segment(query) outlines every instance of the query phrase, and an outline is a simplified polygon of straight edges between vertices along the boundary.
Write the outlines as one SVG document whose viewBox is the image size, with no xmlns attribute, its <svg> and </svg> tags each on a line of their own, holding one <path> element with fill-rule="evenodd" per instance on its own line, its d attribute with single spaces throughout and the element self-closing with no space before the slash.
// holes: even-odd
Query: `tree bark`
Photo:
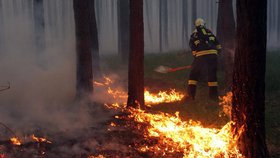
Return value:
<svg viewBox="0 0 280 158">
<path fill-rule="evenodd" d="M 45 62 L 44 64 L 43 59 L 42 54 L 45 49 L 45 28 L 44 11 L 43 0 L 33 0 L 33 11 L 34 23 L 35 45 L 37 54 L 39 58 L 39 62 L 38 60 L 39 65 L 44 66 L 45 66 Z"/>
<path fill-rule="evenodd" d="M 235 23 L 233 11 L 232 0 L 219 0 L 218 12 L 217 31 L 217 37 L 220 42 L 222 46 L 222 50 L 220 54 L 220 68 L 224 70 L 225 74 L 224 81 L 228 90 L 230 90 L 232 83 L 233 59 L 234 61 L 234 47 L 235 27 Z"/>
<path fill-rule="evenodd" d="M 148 33 L 147 34 L 146 39 L 150 39 L 149 40 L 147 40 L 151 42 L 149 43 L 153 45 L 154 44 L 153 42 L 152 31 L 151 26 L 152 28 L 151 24 L 153 21 L 153 19 L 151 19 L 151 11 L 150 13 L 151 9 L 150 8 L 152 4 L 150 3 L 149 5 L 149 1 L 151 0 L 144 0 L 143 2 L 145 6 L 145 9 L 144 10 L 146 14 L 146 21 L 145 21 L 147 25 L 146 25 L 147 27 L 146 28 Z M 144 14 L 143 15 L 144 17 Z"/>
<path fill-rule="evenodd" d="M 160 47 L 159 45 L 160 49 L 160 52 L 163 52 L 164 50 L 164 45 L 166 49 L 168 46 L 168 17 L 167 0 L 160 0 L 159 17 L 159 39 L 160 45 L 159 43 Z"/>
<path fill-rule="evenodd" d="M 192 24 L 194 30 L 194 27 L 195 29 L 194 23 L 197 18 L 198 18 L 197 15 L 197 2 L 196 1 L 198 0 L 192 0 L 192 22 L 193 26 Z"/>
<path fill-rule="evenodd" d="M 265 139 L 266 141 L 265 130 L 265 74 L 266 56 L 266 50 L 267 8 L 267 1 L 243 0 L 237 0 L 237 26 L 236 47 L 234 68 L 233 75 L 233 86 L 232 117 L 236 124 L 235 129 L 238 131 L 244 127 L 244 131 L 239 138 L 239 149 L 246 158 L 265 158 L 269 157 Z"/>
<path fill-rule="evenodd" d="M 99 54 L 99 50 L 98 33 L 96 20 L 95 11 L 95 0 L 90 0 L 90 6 L 89 4 L 90 10 L 90 22 L 89 20 L 90 25 L 91 41 L 92 60 L 93 66 L 92 64 L 93 74 L 93 78 L 96 79 L 100 79 L 98 78 L 102 77 L 100 67 L 100 63 L 99 58 L 100 60 Z"/>
<path fill-rule="evenodd" d="M 182 36 L 183 48 L 187 48 L 188 46 L 188 40 L 189 42 L 188 35 L 188 1 L 186 0 L 182 0 L 182 26 L 183 24 L 182 30 L 183 28 L 182 32 L 183 32 Z"/>
<path fill-rule="evenodd" d="M 129 23 L 130 15 L 129 0 L 118 0 L 118 51 L 121 57 L 123 63 L 127 64 L 128 62 L 129 55 L 130 41 L 130 21 Z"/>
<path fill-rule="evenodd" d="M 163 48 L 162 43 L 162 0 L 159 0 L 159 52 L 162 52 L 163 49 L 162 46 Z"/>
<path fill-rule="evenodd" d="M 143 13 L 143 0 L 130 0 L 130 14 L 131 12 L 130 23 L 131 35 L 133 35 L 134 36 L 130 36 L 130 46 L 129 67 L 129 72 L 128 77 L 129 75 L 128 86 L 128 99 L 127 106 L 145 108 L 144 101 L 144 48 L 144 34 Z"/>
<path fill-rule="evenodd" d="M 3 28 L 3 4 L 1 0 L 0 3 L 0 28 Z M 4 43 L 4 41 L 3 32 L 0 32 L 0 50 L 3 49 Z M 4 53 L 2 52 L 1 50 L 0 55 Z"/>
<path fill-rule="evenodd" d="M 278 13 L 277 18 L 278 16 L 277 21 L 277 40 L 280 41 L 280 18 L 279 20 L 280 14 L 280 10 L 279 12 L 280 8 L 280 1 L 277 1 L 278 5 Z"/>
<path fill-rule="evenodd" d="M 100 19 L 102 18 L 101 9 L 102 5 L 100 4 L 102 3 L 101 0 L 95 0 L 95 4 L 96 16 L 97 29 L 100 30 L 101 21 L 100 23 L 101 20 Z"/>
<path fill-rule="evenodd" d="M 91 36 L 90 22 L 92 18 L 90 15 L 91 14 L 90 9 L 90 1 L 92 0 L 73 0 L 74 13 L 75 23 L 76 43 L 77 63 L 77 72 L 76 95 L 77 99 L 81 99 L 85 97 L 93 92 L 93 85 L 92 81 L 93 77 L 92 72 L 92 56 L 91 51 L 92 47 Z"/>
</svg>

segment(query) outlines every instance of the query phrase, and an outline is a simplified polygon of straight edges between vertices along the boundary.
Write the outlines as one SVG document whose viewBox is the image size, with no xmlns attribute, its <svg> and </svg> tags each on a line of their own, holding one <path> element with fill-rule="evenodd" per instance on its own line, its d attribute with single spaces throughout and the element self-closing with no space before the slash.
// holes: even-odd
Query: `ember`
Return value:
<svg viewBox="0 0 280 158">
<path fill-rule="evenodd" d="M 99 155 L 97 156 L 89 156 L 86 158 L 107 158 L 102 155 Z"/>
<path fill-rule="evenodd" d="M 40 142 L 53 143 L 45 138 L 36 137 L 34 134 L 30 137 L 35 141 L 38 142 Z"/>
<path fill-rule="evenodd" d="M 15 137 L 11 137 L 13 138 L 10 138 L 10 140 L 13 145 L 17 145 L 17 146 L 21 145 L 21 143 L 19 139 L 20 138 Z"/>
</svg>

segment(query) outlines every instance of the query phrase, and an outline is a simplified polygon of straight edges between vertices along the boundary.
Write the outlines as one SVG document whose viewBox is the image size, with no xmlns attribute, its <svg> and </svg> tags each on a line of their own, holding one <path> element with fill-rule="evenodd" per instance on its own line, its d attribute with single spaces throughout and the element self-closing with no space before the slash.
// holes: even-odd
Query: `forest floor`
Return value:
<svg viewBox="0 0 280 158">
<path fill-rule="evenodd" d="M 4 154 L 15 158 L 20 157 L 27 158 L 31 157 L 54 158 L 74 157 L 81 158 L 102 158 L 131 157 L 135 158 L 150 157 L 163 157 L 162 153 L 149 151 L 142 152 L 139 148 L 147 146 L 151 147 L 159 141 L 157 138 L 151 138 L 144 135 L 146 124 L 137 122 L 129 117 L 127 111 L 106 108 L 103 101 L 97 101 L 84 104 L 73 110 L 78 114 L 79 110 L 88 109 L 89 115 L 94 123 L 84 127 L 71 129 L 58 132 L 53 132 L 43 129 L 48 127 L 40 128 L 39 130 L 50 132 L 41 134 L 44 138 L 46 136 L 52 142 L 27 140 L 20 146 L 11 145 L 9 140 L 0 140 L 0 158 L 6 158 Z M 228 116 L 222 115 L 223 110 L 219 102 L 208 99 L 208 88 L 205 75 L 198 86 L 196 100 L 184 103 L 163 103 L 146 109 L 146 112 L 153 113 L 164 112 L 174 116 L 175 112 L 180 111 L 179 115 L 182 121 L 192 120 L 201 122 L 202 126 L 212 128 L 221 128 L 230 120 Z M 145 88 L 152 92 L 174 89 L 179 92 L 185 92 L 186 88 L 186 83 L 189 73 L 188 69 L 163 74 L 154 71 L 155 68 L 161 65 L 172 67 L 178 67 L 191 64 L 192 58 L 189 52 L 187 55 L 181 52 L 146 54 L 145 57 L 145 77 L 144 75 Z M 280 120 L 279 115 L 280 109 L 279 105 L 280 99 L 280 81 L 278 68 L 280 67 L 280 53 L 274 52 L 267 53 L 266 82 L 266 113 L 266 127 L 267 145 L 272 158 L 280 157 Z M 101 56 L 101 66 L 103 74 L 112 79 L 116 79 L 120 87 L 124 90 L 127 88 L 127 66 L 123 64 L 117 55 Z M 219 92 L 221 96 L 227 95 L 227 91 L 223 82 L 223 73 L 218 70 Z M 164 153 L 166 157 L 183 157 L 184 152 L 173 152 L 171 153 Z M 95 86 L 94 93 L 102 93 Z M 101 95 L 105 101 L 111 100 Z M 39 134 L 38 130 L 36 134 Z"/>
<path fill-rule="evenodd" d="M 155 53 L 145 54 L 145 87 L 153 91 L 170 89 L 173 88 L 184 93 L 189 71 L 190 70 L 186 69 L 170 73 L 159 73 L 154 71 L 155 68 L 161 65 L 168 66 L 173 68 L 192 64 L 192 58 L 191 53 L 177 52 L 170 53 Z M 279 104 L 280 100 L 280 78 L 279 74 L 280 60 L 280 52 L 267 52 L 266 79 L 266 98 L 265 102 L 266 106 L 265 117 L 267 144 L 271 157 L 280 157 L 280 118 L 279 116 L 280 108 Z M 180 116 L 184 120 L 192 119 L 193 120 L 201 121 L 203 125 L 214 127 L 220 127 L 230 120 L 225 116 L 220 117 L 222 109 L 219 103 L 208 99 L 208 94 L 207 79 L 204 75 L 198 85 L 196 100 L 185 104 L 165 104 L 154 106 L 150 110 L 155 112 L 159 111 L 173 114 L 177 111 L 180 111 Z M 112 71 L 122 75 L 119 76 L 127 77 L 127 67 L 120 63 L 121 63 L 117 56 L 103 56 L 102 68 L 108 72 Z M 221 96 L 225 95 L 228 91 L 223 81 L 223 72 L 218 70 L 219 92 Z"/>
</svg>

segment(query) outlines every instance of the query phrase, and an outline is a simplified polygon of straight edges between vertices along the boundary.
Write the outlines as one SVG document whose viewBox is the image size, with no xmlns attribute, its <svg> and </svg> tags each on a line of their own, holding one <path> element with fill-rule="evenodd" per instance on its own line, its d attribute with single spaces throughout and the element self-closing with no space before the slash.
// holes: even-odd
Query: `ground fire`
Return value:
<svg viewBox="0 0 280 158">
<path fill-rule="evenodd" d="M 147 110 L 128 108 L 126 106 L 127 93 L 121 89 L 116 88 L 113 80 L 107 77 L 104 77 L 104 81 L 94 81 L 95 89 L 102 89 L 114 102 L 104 103 L 104 107 L 109 110 L 118 111 L 114 117 L 107 125 L 107 132 L 111 133 L 111 137 L 107 139 L 116 139 L 114 135 L 120 135 L 123 130 L 130 130 L 137 134 L 133 144 L 129 144 L 125 147 L 118 145 L 121 151 L 116 154 L 130 150 L 133 152 L 137 152 L 138 156 L 132 154 L 123 157 L 176 157 L 197 158 L 218 158 L 222 157 L 229 158 L 234 157 L 239 158 L 243 158 L 242 154 L 239 151 L 237 141 L 243 130 L 238 131 L 238 134 L 234 133 L 232 129 L 234 122 L 230 121 L 220 128 L 204 127 L 201 122 L 189 119 L 190 120 L 182 120 L 178 111 L 173 114 L 158 112 L 151 112 Z M 10 138 L 9 142 L 14 148 L 18 147 L 17 151 L 21 151 L 25 148 L 36 148 L 38 157 L 46 157 L 51 146 L 60 146 L 59 140 L 53 139 L 51 141 L 44 137 L 39 137 L 33 134 L 27 139 L 21 139 L 15 136 Z M 173 103 L 182 99 L 183 94 L 171 88 L 169 91 L 160 91 L 157 93 L 152 93 L 146 90 L 144 95 L 146 105 L 150 107 L 160 104 L 169 103 Z M 94 140 L 101 136 L 97 135 L 94 139 L 83 140 L 84 148 L 90 148 L 89 145 L 94 146 L 96 149 L 87 149 L 89 153 L 93 151 L 94 154 L 89 154 L 83 155 L 89 158 L 97 158 L 114 157 L 115 153 L 107 149 L 114 148 L 115 145 L 110 143 L 98 145 L 99 140 Z M 224 114 L 229 114 L 230 108 L 229 104 L 231 101 L 232 94 L 228 93 L 225 97 L 221 97 L 222 101 L 220 103 L 224 110 Z M 133 134 L 129 137 L 126 132 L 123 136 L 118 136 L 122 139 L 129 140 L 133 139 Z M 4 158 L 9 157 L 0 151 L 0 158 Z M 73 140 L 66 142 L 69 144 L 73 144 Z M 6 144 L 4 141 L 0 147 Z M 8 151 L 12 151 L 10 146 Z M 64 141 L 61 145 L 65 145 Z"/>
<path fill-rule="evenodd" d="M 20 140 L 16 137 L 11 137 L 13 138 L 10 138 L 11 143 L 15 145 L 21 145 L 21 144 Z"/>
<path fill-rule="evenodd" d="M 237 142 L 238 136 L 244 131 L 241 129 L 238 134 L 234 134 L 232 129 L 234 122 L 230 121 L 220 129 L 203 127 L 200 122 L 191 120 L 187 121 L 182 121 L 179 116 L 179 112 L 176 112 L 174 116 L 166 113 L 162 113 L 152 114 L 139 109 L 128 109 L 130 115 L 128 116 L 137 122 L 147 124 L 144 136 L 147 139 L 154 138 L 158 138 L 157 144 L 150 146 L 144 145 L 138 147 L 138 150 L 144 152 L 149 151 L 164 156 L 171 153 L 178 152 L 183 153 L 183 157 L 192 158 L 203 157 L 232 157 L 243 158 L 242 154 L 238 150 Z M 179 101 L 184 95 L 172 89 L 170 92 L 160 92 L 156 94 L 152 94 L 146 90 L 144 95 L 146 104 L 150 106 L 161 103 L 167 103 Z M 117 94 L 121 94 L 120 98 L 124 97 L 125 92 L 121 92 L 117 90 L 113 91 L 109 86 L 114 82 L 105 77 L 105 82 L 96 84 L 97 85 L 103 85 L 109 89 L 108 93 L 116 99 Z M 222 100 L 220 104 L 223 106 L 224 114 L 229 115 L 230 107 L 228 104 L 231 102 L 232 93 L 228 93 L 227 95 L 221 98 Z M 114 103 L 110 105 L 106 104 L 107 107 L 112 108 L 120 108 L 121 110 L 125 110 L 125 103 L 121 104 L 122 103 Z M 116 126 L 116 123 L 111 123 L 111 126 Z M 114 116 L 119 119 L 119 116 Z"/>
</svg>

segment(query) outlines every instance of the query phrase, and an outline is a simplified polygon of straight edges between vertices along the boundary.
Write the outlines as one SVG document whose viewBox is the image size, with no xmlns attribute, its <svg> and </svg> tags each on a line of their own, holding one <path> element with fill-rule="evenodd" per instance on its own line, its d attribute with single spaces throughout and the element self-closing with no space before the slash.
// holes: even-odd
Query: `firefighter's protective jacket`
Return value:
<svg viewBox="0 0 280 158">
<path fill-rule="evenodd" d="M 191 36 L 190 38 L 189 45 L 192 50 L 192 53 L 194 57 L 197 57 L 210 54 L 217 54 L 220 52 L 221 48 L 221 46 L 218 41 L 214 34 L 208 29 L 203 26 L 198 26 L 194 31 Z"/>
</svg>

